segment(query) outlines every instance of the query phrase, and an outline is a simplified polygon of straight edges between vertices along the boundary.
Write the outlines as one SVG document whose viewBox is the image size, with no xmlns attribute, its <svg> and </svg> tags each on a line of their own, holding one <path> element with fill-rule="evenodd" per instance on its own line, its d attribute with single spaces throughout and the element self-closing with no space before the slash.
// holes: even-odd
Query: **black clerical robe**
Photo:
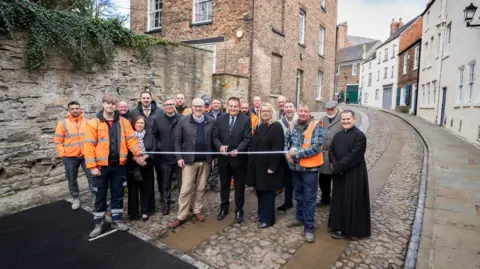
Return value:
<svg viewBox="0 0 480 269">
<path fill-rule="evenodd" d="M 355 237 L 362 238 L 371 236 L 371 228 L 370 205 L 368 179 L 368 173 L 364 156 L 366 149 L 366 137 L 362 131 L 355 127 L 338 132 L 333 139 L 329 151 L 329 157 L 334 170 L 332 194 L 328 227 L 333 229 L 342 231 L 347 237 Z"/>
</svg>

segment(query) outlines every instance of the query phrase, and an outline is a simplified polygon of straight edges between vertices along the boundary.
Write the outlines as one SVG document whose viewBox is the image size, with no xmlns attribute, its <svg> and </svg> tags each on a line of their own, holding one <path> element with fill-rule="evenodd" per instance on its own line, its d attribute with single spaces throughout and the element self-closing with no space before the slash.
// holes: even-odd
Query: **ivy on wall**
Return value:
<svg viewBox="0 0 480 269">
<path fill-rule="evenodd" d="M 67 12 L 48 10 L 26 0 L 0 0 L 0 33 L 7 34 L 11 39 L 16 31 L 23 30 L 28 30 L 28 45 L 25 53 L 26 59 L 26 64 L 29 69 L 37 69 L 47 64 L 52 52 L 56 52 L 69 61 L 74 69 L 89 69 L 95 64 L 105 65 L 112 62 L 116 53 L 116 46 L 122 46 L 134 49 L 136 55 L 141 61 L 149 62 L 153 60 L 151 53 L 151 47 L 157 44 L 166 44 L 171 43 L 164 39 L 152 37 L 148 35 L 138 34 L 122 26 L 118 20 L 112 19 L 95 19 L 81 16 L 72 12 Z"/>
</svg>

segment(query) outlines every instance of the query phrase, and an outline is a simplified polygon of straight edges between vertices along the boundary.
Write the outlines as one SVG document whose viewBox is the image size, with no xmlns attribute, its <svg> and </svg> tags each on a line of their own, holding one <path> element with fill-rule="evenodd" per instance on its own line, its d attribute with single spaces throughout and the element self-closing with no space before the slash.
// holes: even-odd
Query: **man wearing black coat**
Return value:
<svg viewBox="0 0 480 269">
<path fill-rule="evenodd" d="M 250 117 L 240 114 L 239 115 L 240 103 L 239 97 L 230 97 L 227 103 L 228 110 L 228 114 L 218 117 L 216 121 L 213 136 L 213 143 L 216 149 L 224 154 L 218 156 L 221 187 L 221 207 L 220 212 L 217 217 L 218 220 L 223 220 L 228 213 L 229 203 L 230 181 L 233 175 L 235 188 L 235 200 L 236 208 L 235 223 L 241 223 L 244 218 L 243 208 L 244 204 L 245 180 L 247 161 L 247 155 L 243 154 L 238 154 L 238 152 L 247 152 L 251 138 L 251 122 Z"/>
<path fill-rule="evenodd" d="M 176 103 L 173 97 L 167 97 L 163 102 L 164 113 L 155 120 L 155 125 L 157 137 L 157 143 L 156 150 L 160 152 L 174 152 L 174 135 L 179 119 L 183 116 L 175 112 L 175 107 Z M 171 185 L 173 173 L 176 175 L 178 189 L 181 190 L 181 170 L 176 163 L 175 156 L 170 154 L 158 155 L 157 162 L 160 169 L 160 175 L 157 179 L 159 186 L 159 190 L 162 194 L 164 203 L 162 209 L 162 214 L 167 216 L 170 212 L 171 196 Z"/>
</svg>

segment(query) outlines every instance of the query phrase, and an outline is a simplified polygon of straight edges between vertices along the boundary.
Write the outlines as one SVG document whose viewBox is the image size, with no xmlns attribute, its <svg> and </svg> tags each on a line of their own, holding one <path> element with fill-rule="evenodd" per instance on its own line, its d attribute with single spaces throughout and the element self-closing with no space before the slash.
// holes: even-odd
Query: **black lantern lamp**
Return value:
<svg viewBox="0 0 480 269">
<path fill-rule="evenodd" d="M 464 9 L 464 17 L 466 24 L 467 27 L 476 27 L 480 26 L 480 24 L 470 24 L 474 17 L 477 7 L 472 3 Z"/>
</svg>

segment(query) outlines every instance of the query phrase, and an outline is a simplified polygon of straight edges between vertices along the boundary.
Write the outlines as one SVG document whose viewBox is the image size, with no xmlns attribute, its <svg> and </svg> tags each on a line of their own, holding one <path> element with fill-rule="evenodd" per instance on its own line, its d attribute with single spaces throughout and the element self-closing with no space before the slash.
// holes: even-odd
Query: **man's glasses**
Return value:
<svg viewBox="0 0 480 269">
<path fill-rule="evenodd" d="M 171 107 L 175 106 L 175 104 L 164 104 L 165 107 Z"/>
</svg>

